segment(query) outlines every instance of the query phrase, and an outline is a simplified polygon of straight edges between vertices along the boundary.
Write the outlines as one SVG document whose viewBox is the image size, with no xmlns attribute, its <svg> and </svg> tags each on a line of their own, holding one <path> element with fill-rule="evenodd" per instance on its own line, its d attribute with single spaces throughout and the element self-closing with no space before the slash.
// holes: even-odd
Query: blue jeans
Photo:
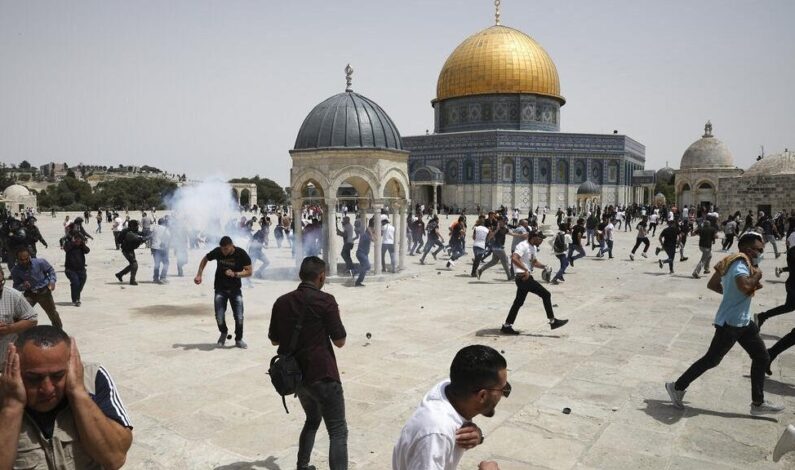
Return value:
<svg viewBox="0 0 795 470">
<path fill-rule="evenodd" d="M 595 229 L 586 229 L 586 234 L 587 238 L 586 241 L 586 245 L 593 245 L 595 240 Z"/>
<path fill-rule="evenodd" d="M 389 253 L 390 257 L 391 266 L 391 270 L 394 274 L 396 272 L 397 264 L 395 260 L 395 244 L 382 244 L 381 251 L 382 272 L 386 272 L 386 253 Z"/>
<path fill-rule="evenodd" d="M 65 274 L 70 281 L 71 293 L 71 298 L 73 303 L 80 301 L 80 296 L 87 279 L 87 274 L 85 269 L 77 271 L 66 269 Z"/>
<path fill-rule="evenodd" d="M 320 381 L 310 385 L 300 385 L 297 390 L 298 397 L 306 415 L 306 419 L 300 435 L 297 462 L 297 469 L 304 469 L 308 467 L 316 433 L 322 419 L 325 423 L 329 438 L 329 454 L 328 465 L 331 470 L 347 470 L 348 466 L 347 438 L 348 432 L 345 416 L 345 406 L 342 385 L 335 381 Z"/>
<path fill-rule="evenodd" d="M 169 266 L 169 257 L 168 250 L 156 249 L 151 249 L 154 264 L 153 271 L 153 280 L 155 281 L 162 280 L 166 279 Z"/>
<path fill-rule="evenodd" d="M 565 271 L 569 264 L 568 258 L 566 254 L 562 253 L 555 256 L 559 259 L 560 264 L 560 268 L 558 272 L 554 276 L 553 280 L 555 279 L 562 280 L 565 273 Z"/>
<path fill-rule="evenodd" d="M 577 243 L 573 243 L 569 245 L 568 252 L 568 258 L 572 261 L 576 261 L 576 260 L 586 256 L 585 251 L 581 244 Z M 579 254 L 576 256 L 572 257 L 572 255 L 575 251 Z"/>
<path fill-rule="evenodd" d="M 231 306 L 235 323 L 235 341 L 242 340 L 243 334 L 243 330 L 244 310 L 242 294 L 239 288 L 232 290 L 215 290 L 214 304 L 216 320 L 220 333 L 227 334 L 228 330 L 225 319 L 227 300 Z"/>
<path fill-rule="evenodd" d="M 611 259 L 612 258 L 613 240 L 604 240 L 604 238 L 600 244 L 601 246 L 599 253 L 601 255 L 603 255 L 606 251 Z"/>
</svg>

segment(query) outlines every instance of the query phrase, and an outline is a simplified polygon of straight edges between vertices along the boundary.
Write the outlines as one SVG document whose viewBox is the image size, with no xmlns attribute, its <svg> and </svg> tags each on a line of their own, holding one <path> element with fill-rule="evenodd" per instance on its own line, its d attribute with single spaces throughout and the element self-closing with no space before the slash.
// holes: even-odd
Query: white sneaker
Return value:
<svg viewBox="0 0 795 470">
<path fill-rule="evenodd" d="M 684 409 L 683 398 L 686 392 L 687 391 L 679 391 L 675 389 L 675 382 L 668 382 L 664 384 L 672 403 L 676 408 L 680 409 Z"/>
<path fill-rule="evenodd" d="M 774 414 L 782 412 L 786 407 L 766 401 L 759 405 L 750 404 L 750 414 L 755 415 Z"/>
<path fill-rule="evenodd" d="M 773 461 L 778 462 L 783 455 L 791 451 L 795 450 L 795 427 L 791 423 L 785 429 L 775 447 L 773 454 Z"/>
<path fill-rule="evenodd" d="M 644 252 L 642 252 L 641 255 L 642 257 L 647 258 L 648 258 L 647 254 Z"/>
</svg>

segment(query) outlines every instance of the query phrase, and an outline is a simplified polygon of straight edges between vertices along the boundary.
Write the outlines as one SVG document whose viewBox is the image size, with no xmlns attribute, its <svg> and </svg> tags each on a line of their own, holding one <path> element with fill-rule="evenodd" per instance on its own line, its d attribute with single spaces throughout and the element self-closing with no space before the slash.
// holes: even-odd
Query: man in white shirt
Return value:
<svg viewBox="0 0 795 470">
<path fill-rule="evenodd" d="M 162 218 L 158 220 L 158 224 L 153 226 L 151 232 L 150 247 L 154 262 L 153 271 L 153 281 L 158 284 L 162 284 L 166 282 L 167 273 L 169 266 L 169 240 L 171 235 L 166 225 L 166 220 Z"/>
<path fill-rule="evenodd" d="M 555 329 L 564 326 L 569 320 L 555 318 L 551 301 L 551 294 L 541 284 L 534 280 L 531 274 L 534 267 L 546 270 L 547 266 L 539 262 L 536 257 L 538 247 L 545 237 L 540 231 L 533 231 L 528 234 L 528 239 L 519 243 L 514 252 L 511 259 L 515 272 L 515 282 L 517 286 L 517 290 L 515 298 L 500 332 L 509 335 L 517 335 L 521 333 L 513 329 L 513 323 L 529 292 L 541 297 L 551 329 Z"/>
<path fill-rule="evenodd" d="M 478 268 L 486 253 L 486 242 L 490 232 L 489 228 L 486 227 L 482 218 L 479 218 L 476 223 L 475 227 L 473 229 L 473 249 L 474 257 L 473 266 L 471 272 L 471 277 L 476 277 Z"/>
<path fill-rule="evenodd" d="M 395 273 L 397 265 L 395 261 L 395 227 L 391 224 L 387 218 L 381 220 L 382 228 L 382 245 L 381 250 L 382 272 L 386 272 L 386 258 L 385 254 L 389 252 L 391 265 L 391 272 Z M 386 215 L 382 215 L 383 218 Z"/>
<path fill-rule="evenodd" d="M 403 428 L 393 451 L 392 470 L 456 470 L 464 451 L 484 442 L 482 432 L 471 420 L 478 415 L 494 417 L 496 407 L 502 397 L 509 397 L 512 389 L 507 379 L 507 364 L 504 357 L 493 348 L 481 345 L 471 345 L 460 350 L 453 359 L 450 369 L 450 379 L 438 384 L 426 394 L 419 406 Z M 482 461 L 478 468 L 482 470 L 499 470 L 497 463 L 492 461 Z"/>
<path fill-rule="evenodd" d="M 606 223 L 604 230 L 603 235 L 605 243 L 598 253 L 597 257 L 601 258 L 606 251 L 611 259 L 613 259 L 612 248 L 613 250 L 614 236 L 614 227 L 613 222 L 606 218 L 607 225 Z"/>
</svg>

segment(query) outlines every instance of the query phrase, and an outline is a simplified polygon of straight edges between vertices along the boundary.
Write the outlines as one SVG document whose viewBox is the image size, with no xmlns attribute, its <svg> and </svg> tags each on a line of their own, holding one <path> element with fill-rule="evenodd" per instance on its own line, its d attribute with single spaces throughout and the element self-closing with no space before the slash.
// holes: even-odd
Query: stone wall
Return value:
<svg viewBox="0 0 795 470">
<path fill-rule="evenodd" d="M 745 215 L 750 209 L 755 213 L 763 206 L 769 206 L 773 213 L 780 210 L 795 210 L 795 175 L 777 175 L 775 176 L 748 176 L 729 178 L 721 178 L 719 183 L 718 204 L 722 214 L 729 214 L 738 211 Z"/>
</svg>

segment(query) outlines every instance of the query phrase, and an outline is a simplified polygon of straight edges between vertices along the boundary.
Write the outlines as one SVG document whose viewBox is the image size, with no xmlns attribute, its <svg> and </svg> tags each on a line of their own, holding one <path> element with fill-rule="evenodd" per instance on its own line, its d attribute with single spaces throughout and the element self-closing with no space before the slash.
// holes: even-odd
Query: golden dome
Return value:
<svg viewBox="0 0 795 470">
<path fill-rule="evenodd" d="M 518 30 L 500 25 L 495 25 L 470 36 L 457 47 L 448 58 L 443 67 L 437 82 L 437 100 L 471 95 L 503 93 L 524 93 L 550 96 L 565 103 L 565 99 L 560 95 L 560 87 L 558 73 L 552 60 L 545 50 L 532 38 Z"/>
</svg>

